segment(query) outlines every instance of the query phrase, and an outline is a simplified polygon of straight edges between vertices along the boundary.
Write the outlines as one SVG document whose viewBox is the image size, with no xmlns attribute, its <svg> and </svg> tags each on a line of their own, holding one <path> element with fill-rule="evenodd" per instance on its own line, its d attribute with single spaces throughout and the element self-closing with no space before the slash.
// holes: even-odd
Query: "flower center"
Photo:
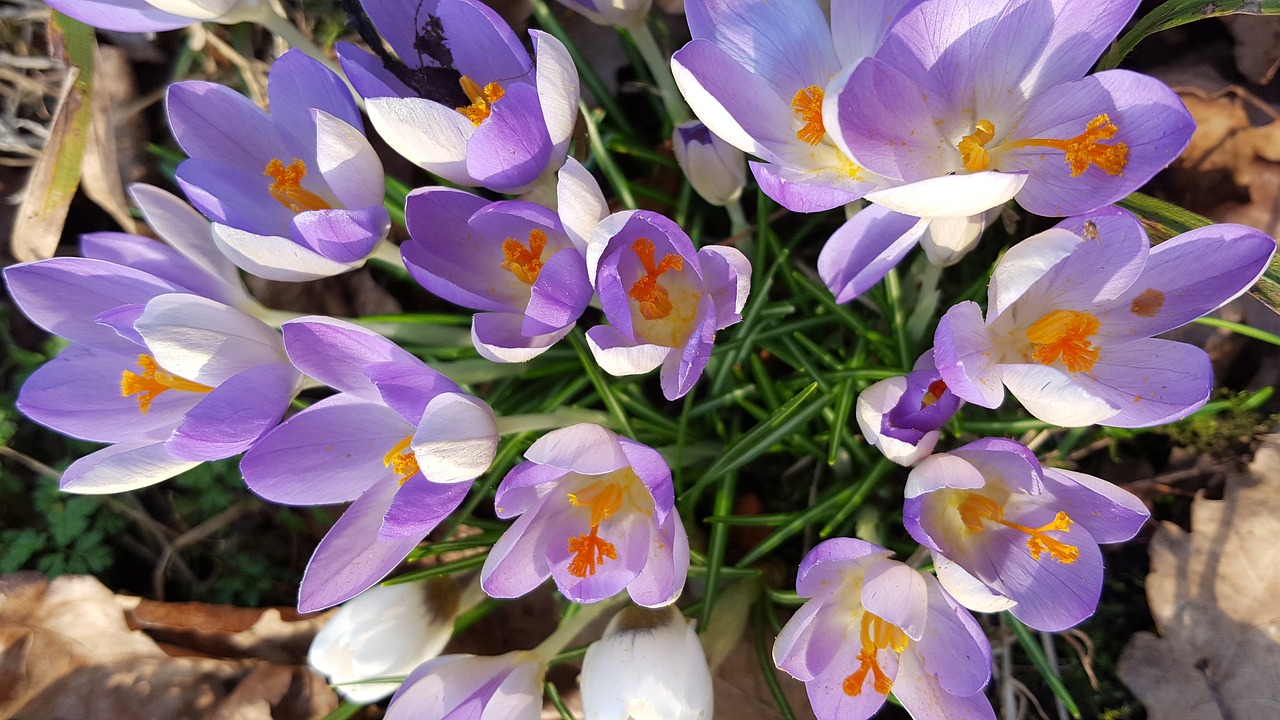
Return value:
<svg viewBox="0 0 1280 720">
<path fill-rule="evenodd" d="M 325 200 L 314 193 L 301 187 L 301 181 L 307 174 L 305 162 L 296 158 L 286 167 L 280 159 L 274 158 L 265 165 L 263 175 L 273 179 L 268 191 L 275 200 L 296 214 L 301 212 L 331 209 L 331 207 Z"/>
<path fill-rule="evenodd" d="M 590 508 L 590 531 L 568 539 L 568 549 L 574 556 L 567 568 L 572 576 L 583 578 L 595 574 L 597 567 L 607 559 L 617 559 L 616 546 L 598 536 L 600 524 L 612 517 L 623 507 L 623 489 L 619 483 L 609 480 L 600 480 L 589 485 L 576 493 L 568 493 L 570 505 Z"/>
<path fill-rule="evenodd" d="M 1112 138 L 1119 130 L 1111 121 L 1108 114 L 1102 113 L 1089 121 L 1084 132 L 1073 138 L 1063 140 L 1055 139 L 1024 139 L 1005 144 L 1006 149 L 1035 146 L 1048 147 L 1063 151 L 1072 177 L 1076 177 L 1084 173 L 1091 164 L 1111 176 L 1119 176 L 1127 165 L 1128 155 L 1128 145 L 1121 141 L 1109 144 L 1100 142 Z"/>
<path fill-rule="evenodd" d="M 1046 536 L 1047 532 L 1063 532 L 1069 529 L 1073 522 L 1065 512 L 1059 511 L 1051 522 L 1038 528 L 1032 528 L 1006 521 L 1002 517 L 1002 507 L 995 501 L 985 496 L 974 493 L 967 493 L 959 506 L 959 512 L 966 529 L 971 532 L 983 532 L 983 520 L 988 520 L 1030 535 L 1026 545 L 1033 560 L 1039 560 L 1042 553 L 1047 551 L 1053 559 L 1064 564 L 1072 564 L 1078 559 L 1079 551 L 1077 547 Z"/>
<path fill-rule="evenodd" d="M 990 160 L 989 153 L 985 147 L 994 137 L 995 129 L 993 123 L 985 119 L 977 121 L 973 134 L 964 136 L 958 146 L 964 168 L 970 172 L 978 172 L 984 170 L 989 166 Z"/>
<path fill-rule="evenodd" d="M 909 639 L 900 628 L 872 613 L 864 611 L 862 616 L 860 633 L 861 649 L 857 656 L 860 666 L 855 672 L 845 678 L 842 684 L 843 693 L 851 697 L 858 697 L 861 693 L 866 677 L 869 672 L 873 675 L 873 688 L 877 693 L 887 695 L 892 688 L 893 682 L 878 664 L 877 657 L 879 650 L 889 648 L 895 653 L 900 655 L 908 645 Z"/>
<path fill-rule="evenodd" d="M 648 238 L 638 238 L 630 248 L 636 253 L 646 273 L 632 285 L 628 294 L 639 303 L 639 309 L 643 317 L 648 320 L 661 320 L 669 315 L 673 307 L 666 288 L 658 283 L 658 277 L 669 270 L 682 270 L 684 260 L 678 255 L 667 253 L 657 265 L 654 261 L 655 246 Z"/>
<path fill-rule="evenodd" d="M 465 116 L 477 127 L 491 115 L 492 105 L 505 95 L 504 89 L 496 82 L 489 83 L 482 88 L 468 76 L 463 75 L 460 79 L 460 85 L 467 98 L 471 101 L 471 105 L 455 108 Z"/>
<path fill-rule="evenodd" d="M 1044 315 L 1026 330 L 1026 337 L 1036 346 L 1032 357 L 1040 363 L 1048 366 L 1060 358 L 1070 372 L 1090 371 L 1099 358 L 1099 350 L 1087 339 L 1098 331 L 1101 323 L 1096 316 L 1086 312 L 1058 309 Z"/>
<path fill-rule="evenodd" d="M 823 89 L 816 85 L 811 85 L 798 91 L 793 97 L 791 104 L 792 110 L 804 124 L 797 133 L 797 139 L 811 145 L 817 145 L 825 135 L 825 129 L 822 116 L 822 110 L 824 95 Z"/>
<path fill-rule="evenodd" d="M 406 436 L 396 444 L 385 454 L 383 459 L 385 467 L 390 467 L 399 478 L 399 484 L 403 485 L 411 476 L 421 472 L 415 455 L 409 447 L 413 436 Z"/>
<path fill-rule="evenodd" d="M 939 400 L 948 388 L 946 384 L 943 380 L 939 379 L 930 383 L 922 399 L 921 406 L 921 410 L 925 409 Z"/>
<path fill-rule="evenodd" d="M 190 381 L 160 369 L 152 355 L 139 355 L 137 364 L 144 370 L 141 375 L 128 370 L 123 371 L 121 382 L 121 397 L 137 396 L 136 400 L 141 414 L 147 414 L 155 398 L 170 389 L 191 392 L 206 393 L 212 391 L 212 387 Z"/>
<path fill-rule="evenodd" d="M 537 280 L 542 267 L 541 254 L 547 243 L 547 236 L 542 230 L 534 229 L 529 234 L 527 247 L 513 238 L 508 238 L 501 244 L 505 260 L 500 267 L 510 272 L 523 283 L 531 285 Z"/>
</svg>

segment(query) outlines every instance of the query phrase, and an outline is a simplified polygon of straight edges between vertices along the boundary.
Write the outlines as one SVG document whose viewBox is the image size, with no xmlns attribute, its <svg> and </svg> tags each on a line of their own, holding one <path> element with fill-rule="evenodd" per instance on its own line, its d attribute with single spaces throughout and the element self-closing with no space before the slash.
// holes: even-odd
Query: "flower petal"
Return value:
<svg viewBox="0 0 1280 720">
<path fill-rule="evenodd" d="M 1007 388 L 1032 415 L 1045 422 L 1065 427 L 1081 427 L 1106 421 L 1117 414 L 1117 408 L 1092 387 L 1081 373 L 1067 373 L 1054 367 L 1035 364 L 1010 364 L 1000 366 L 1000 377 Z"/>
<path fill-rule="evenodd" d="M 157 297 L 149 302 L 143 314 L 135 323 L 136 330 L 143 336 L 160 367 L 181 377 L 204 385 L 217 386 L 234 375 L 251 367 L 288 361 L 279 334 L 265 323 L 242 312 L 208 299 L 191 295 L 170 294 Z"/>
<path fill-rule="evenodd" d="M 366 111 L 372 124 L 382 138 L 399 154 L 421 167 L 454 183 L 471 186 L 479 183 L 467 172 L 467 143 L 476 128 L 466 117 L 452 108 L 427 100 L 415 97 L 405 98 L 381 97 L 366 99 Z"/>
<path fill-rule="evenodd" d="M 223 253 L 238 266 L 250 274 L 270 280 L 289 282 L 299 282 L 318 279 L 348 272 L 352 269 L 351 265 L 330 259 L 286 237 L 274 235 L 261 235 L 215 222 L 212 227 L 214 240 Z"/>
<path fill-rule="evenodd" d="M 494 459 L 498 441 L 497 427 L 493 411 L 483 402 L 471 396 L 460 393 L 448 392 L 436 396 L 426 406 L 411 445 L 424 476 L 435 483 L 457 483 L 468 482 L 486 471 Z"/>
<path fill-rule="evenodd" d="M 216 460 L 233 456 L 247 449 L 263 434 L 277 425 L 295 395 L 301 376 L 289 363 L 274 363 L 249 368 L 231 377 L 207 394 L 184 417 L 166 444 L 167 451 L 176 458 L 191 460 Z"/>
<path fill-rule="evenodd" d="M 838 303 L 851 301 L 875 285 L 915 247 L 928 228 L 928 222 L 915 217 L 899 214 L 878 205 L 872 205 L 863 209 L 843 224 L 825 244 L 818 258 L 818 272 Z"/>
<path fill-rule="evenodd" d="M 866 199 L 896 212 L 917 217 L 937 217 L 950 218 L 971 216 L 1001 205 L 1016 195 L 1027 181 L 1027 174 L 1018 172 L 986 172 L 935 177 L 868 193 Z"/>
<path fill-rule="evenodd" d="M 194 467 L 200 463 L 173 458 L 165 451 L 163 442 L 151 438 L 119 443 L 97 451 L 81 458 L 71 464 L 62 475 L 59 486 L 62 491 L 79 494 L 110 494 L 143 488 L 173 477 Z"/>
</svg>

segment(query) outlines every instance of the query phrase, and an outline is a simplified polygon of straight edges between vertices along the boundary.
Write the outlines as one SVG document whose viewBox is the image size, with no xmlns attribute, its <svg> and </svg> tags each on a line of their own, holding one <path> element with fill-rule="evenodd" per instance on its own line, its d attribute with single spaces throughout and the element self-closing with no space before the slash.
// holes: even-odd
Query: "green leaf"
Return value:
<svg viewBox="0 0 1280 720">
<path fill-rule="evenodd" d="M 1119 39 L 1095 66 L 1097 71 L 1112 69 L 1118 66 L 1122 59 L 1127 56 L 1140 41 L 1156 33 L 1202 19 L 1232 14 L 1244 14 L 1261 15 L 1280 14 L 1280 0 L 1229 0 L 1223 1 L 1201 0 L 1169 0 L 1153 10 L 1136 23 L 1133 28 Z"/>
<path fill-rule="evenodd" d="M 1031 630 L 1006 611 L 1004 616 L 1023 650 L 1028 656 L 1043 679 L 1073 718 L 1079 720 L 1082 716 L 1080 710 L 1056 671 L 1050 664 L 1045 653 L 1033 636 Z"/>
</svg>

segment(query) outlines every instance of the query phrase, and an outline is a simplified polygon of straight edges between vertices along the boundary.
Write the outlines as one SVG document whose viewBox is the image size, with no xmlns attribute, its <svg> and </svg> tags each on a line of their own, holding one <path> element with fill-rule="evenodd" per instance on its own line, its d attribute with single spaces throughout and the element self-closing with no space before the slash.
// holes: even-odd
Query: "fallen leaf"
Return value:
<svg viewBox="0 0 1280 720">
<path fill-rule="evenodd" d="M 1246 473 L 1227 480 L 1222 501 L 1197 497 L 1192 504 L 1190 533 L 1166 521 L 1151 540 L 1151 570 L 1145 586 L 1159 635 L 1135 633 L 1120 657 L 1117 675 L 1147 707 L 1149 720 L 1244 720 L 1280 717 L 1280 581 L 1280 546 L 1274 541 L 1280 534 L 1280 436 L 1269 436 Z"/>
<path fill-rule="evenodd" d="M 1267 16 L 1230 15 L 1222 18 L 1235 41 L 1233 52 L 1238 70 L 1251 81 L 1263 85 L 1269 84 L 1280 68 L 1280 17 Z"/>
</svg>

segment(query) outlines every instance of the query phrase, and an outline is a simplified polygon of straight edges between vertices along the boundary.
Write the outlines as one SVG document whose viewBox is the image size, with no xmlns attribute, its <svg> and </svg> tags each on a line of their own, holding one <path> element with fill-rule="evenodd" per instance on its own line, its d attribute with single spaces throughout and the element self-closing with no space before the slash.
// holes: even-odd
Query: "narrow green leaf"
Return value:
<svg viewBox="0 0 1280 720">
<path fill-rule="evenodd" d="M 1133 28 L 1117 41 L 1098 63 L 1095 69 L 1099 71 L 1115 68 L 1133 49 L 1142 40 L 1156 33 L 1198 20 L 1236 13 L 1258 15 L 1280 14 L 1280 0 L 1169 0 L 1153 10 L 1136 23 Z"/>
<path fill-rule="evenodd" d="M 1043 650 L 1033 636 L 1031 630 L 1010 614 L 1005 611 L 1004 618 L 1012 629 L 1020 645 L 1051 690 L 1071 715 L 1078 720 L 1082 717 L 1080 710 L 1059 676 L 1050 665 Z"/>
</svg>

